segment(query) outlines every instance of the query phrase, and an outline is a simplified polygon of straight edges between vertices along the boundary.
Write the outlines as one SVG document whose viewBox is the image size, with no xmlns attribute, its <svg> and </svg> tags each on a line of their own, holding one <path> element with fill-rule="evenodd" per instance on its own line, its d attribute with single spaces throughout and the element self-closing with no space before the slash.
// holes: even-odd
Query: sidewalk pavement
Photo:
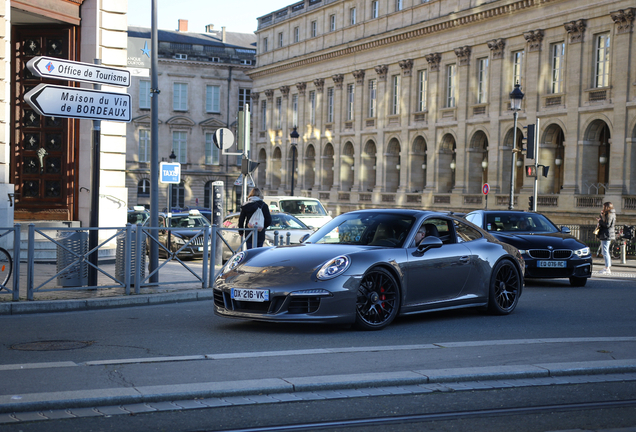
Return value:
<svg viewBox="0 0 636 432">
<path fill-rule="evenodd" d="M 26 301 L 26 288 L 22 289 L 19 302 L 12 302 L 10 295 L 4 292 L 0 297 L 0 315 L 8 315 L 53 312 L 64 312 L 82 310 L 89 310 L 162 304 L 213 299 L 213 288 L 203 289 L 193 281 L 192 283 L 176 283 L 141 289 L 139 294 L 125 295 L 124 288 L 85 289 L 77 289 L 39 292 L 35 297 L 35 301 Z M 604 266 L 603 258 L 593 257 L 593 277 L 613 278 L 629 276 L 636 278 L 636 259 L 627 259 L 625 265 L 616 259 L 612 261 L 613 274 L 608 276 L 597 275 Z M 164 275 L 164 280 L 179 281 L 178 273 L 187 273 L 182 268 L 172 274 Z M 21 266 L 22 273 L 26 266 Z"/>
<path fill-rule="evenodd" d="M 372 373 L 272 378 L 143 386 L 124 386 L 108 388 L 0 395 L 0 424 L 20 421 L 20 413 L 39 411 L 39 415 L 44 416 L 47 410 L 73 410 L 81 408 L 91 408 L 98 411 L 105 406 L 117 406 L 122 410 L 121 414 L 133 412 L 139 404 L 150 405 L 145 411 L 160 411 L 155 404 L 168 401 L 174 405 L 169 410 L 179 409 L 183 401 L 189 401 L 192 408 L 207 408 L 239 404 L 269 403 L 336 398 L 363 397 L 396 394 L 409 394 L 537 386 L 636 381 L 636 359 L 613 360 L 492 366 L 482 367 L 394 371 L 381 374 Z"/>
</svg>

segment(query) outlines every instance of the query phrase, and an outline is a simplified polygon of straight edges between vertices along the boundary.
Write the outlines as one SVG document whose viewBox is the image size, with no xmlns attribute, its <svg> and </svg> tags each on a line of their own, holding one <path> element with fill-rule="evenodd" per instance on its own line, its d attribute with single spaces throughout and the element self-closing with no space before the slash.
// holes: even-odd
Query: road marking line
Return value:
<svg viewBox="0 0 636 432">
<path fill-rule="evenodd" d="M 70 361 L 64 362 L 36 363 L 27 363 L 0 365 L 0 371 L 9 370 L 84 366 L 99 366 L 125 364 L 135 364 L 209 360 L 219 360 L 291 356 L 340 354 L 349 353 L 364 353 L 394 351 L 404 351 L 470 347 L 487 346 L 522 345 L 564 343 L 626 342 L 636 342 L 636 337 L 591 337 L 589 338 L 547 338 L 533 339 L 448 342 L 427 344 L 391 346 L 376 346 L 332 348 L 255 352 L 223 353 L 201 355 L 156 357 L 100 360 L 82 362 L 78 363 Z"/>
</svg>

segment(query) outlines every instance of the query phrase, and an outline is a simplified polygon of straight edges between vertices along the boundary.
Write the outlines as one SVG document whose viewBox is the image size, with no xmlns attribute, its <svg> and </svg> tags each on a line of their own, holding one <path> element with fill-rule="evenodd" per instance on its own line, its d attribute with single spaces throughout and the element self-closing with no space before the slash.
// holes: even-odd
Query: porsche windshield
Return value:
<svg viewBox="0 0 636 432">
<path fill-rule="evenodd" d="M 414 217 L 404 215 L 380 213 L 366 213 L 353 213 L 341 215 L 332 220 L 310 237 L 307 241 L 313 243 L 346 244 L 393 247 L 402 247 L 414 223 Z"/>
</svg>

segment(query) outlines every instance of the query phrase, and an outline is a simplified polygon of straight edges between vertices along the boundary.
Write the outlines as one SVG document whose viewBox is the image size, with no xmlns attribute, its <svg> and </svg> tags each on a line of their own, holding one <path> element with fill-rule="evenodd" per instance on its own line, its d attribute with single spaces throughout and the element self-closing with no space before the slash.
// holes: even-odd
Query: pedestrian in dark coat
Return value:
<svg viewBox="0 0 636 432">
<path fill-rule="evenodd" d="M 605 263 L 605 268 L 598 273 L 601 274 L 611 274 L 611 265 L 610 244 L 612 240 L 615 240 L 615 229 L 616 215 L 614 207 L 611 202 L 605 202 L 603 205 L 603 209 L 600 215 L 597 219 L 598 221 L 599 231 L 597 236 L 601 242 L 602 250 Z"/>
<path fill-rule="evenodd" d="M 257 247 L 263 247 L 265 239 L 266 230 L 271 224 L 272 220 L 268 205 L 263 200 L 263 194 L 259 188 L 255 187 L 251 191 L 248 196 L 246 202 L 242 205 L 238 223 L 238 227 L 242 229 L 247 227 L 249 221 L 254 212 L 259 208 L 262 210 L 264 218 L 264 225 L 262 230 L 257 233 Z M 251 236 L 246 243 L 247 249 L 251 249 L 253 246 L 253 239 Z M 239 233 L 242 237 L 245 231 L 240 231 Z"/>
</svg>

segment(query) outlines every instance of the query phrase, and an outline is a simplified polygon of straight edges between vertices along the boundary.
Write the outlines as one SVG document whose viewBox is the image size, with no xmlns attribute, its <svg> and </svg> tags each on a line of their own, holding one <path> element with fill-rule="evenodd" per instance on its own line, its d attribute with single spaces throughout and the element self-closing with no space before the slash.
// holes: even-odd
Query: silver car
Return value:
<svg viewBox="0 0 636 432">
<path fill-rule="evenodd" d="M 390 324 L 396 316 L 476 306 L 497 315 L 507 315 L 515 309 L 523 289 L 524 263 L 519 251 L 512 246 L 498 241 L 491 234 L 463 219 L 441 213 L 401 209 L 375 209 L 355 211 L 338 216 L 314 233 L 301 244 L 253 249 L 237 253 L 224 266 L 214 283 L 214 313 L 222 317 L 273 322 L 347 323 L 366 330 L 378 330 Z"/>
<path fill-rule="evenodd" d="M 275 232 L 278 232 L 278 244 L 286 244 L 288 232 L 290 239 L 290 244 L 300 243 L 300 239 L 307 234 L 312 234 L 314 230 L 311 229 L 301 221 L 295 217 L 287 213 L 279 212 L 271 212 L 272 224 L 266 231 L 264 246 L 275 246 Z M 223 224 L 223 228 L 231 228 L 237 230 L 222 230 L 223 239 L 228 243 L 223 245 L 223 262 L 227 261 L 231 256 L 239 250 L 242 240 L 238 230 L 238 225 L 240 213 L 232 213 L 225 218 Z"/>
</svg>

